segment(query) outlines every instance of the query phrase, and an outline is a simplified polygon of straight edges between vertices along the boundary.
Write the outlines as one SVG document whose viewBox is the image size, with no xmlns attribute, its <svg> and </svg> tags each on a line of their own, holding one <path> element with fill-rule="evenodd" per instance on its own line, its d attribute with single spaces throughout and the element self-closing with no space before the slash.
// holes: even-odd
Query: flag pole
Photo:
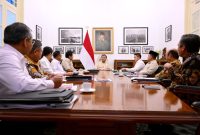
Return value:
<svg viewBox="0 0 200 135">
<path fill-rule="evenodd" d="M 91 73 L 92 75 L 93 84 L 92 82 L 93 85 L 94 83 L 95 74 L 94 73 Z M 85 26 L 86 31 L 87 29 L 86 33 L 88 33 L 89 27 L 90 26 Z"/>
<path fill-rule="evenodd" d="M 87 26 L 85 27 L 87 31 L 89 30 L 89 26 Z"/>
</svg>

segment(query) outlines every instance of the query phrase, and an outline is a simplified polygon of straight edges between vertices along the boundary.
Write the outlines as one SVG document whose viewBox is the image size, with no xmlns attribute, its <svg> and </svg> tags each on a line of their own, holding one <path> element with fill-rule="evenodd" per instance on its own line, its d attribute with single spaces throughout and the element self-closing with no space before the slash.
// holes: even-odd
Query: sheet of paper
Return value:
<svg viewBox="0 0 200 135">
<path fill-rule="evenodd" d="M 94 81 L 99 82 L 112 82 L 112 80 L 108 78 L 109 79 L 96 79 L 95 77 Z"/>
</svg>

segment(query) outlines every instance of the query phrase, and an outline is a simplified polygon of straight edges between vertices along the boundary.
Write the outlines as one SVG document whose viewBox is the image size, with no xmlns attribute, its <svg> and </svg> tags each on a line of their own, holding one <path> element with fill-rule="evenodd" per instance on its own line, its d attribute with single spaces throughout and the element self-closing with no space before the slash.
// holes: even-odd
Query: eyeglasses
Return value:
<svg viewBox="0 0 200 135">
<path fill-rule="evenodd" d="M 35 40 L 32 40 L 32 45 L 36 44 L 35 43 Z"/>
</svg>

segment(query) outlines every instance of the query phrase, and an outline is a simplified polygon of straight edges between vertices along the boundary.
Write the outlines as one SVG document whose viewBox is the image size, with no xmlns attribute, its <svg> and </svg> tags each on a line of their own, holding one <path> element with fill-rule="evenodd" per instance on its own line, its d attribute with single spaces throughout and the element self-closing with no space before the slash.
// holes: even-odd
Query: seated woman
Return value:
<svg viewBox="0 0 200 135">
<path fill-rule="evenodd" d="M 100 70 L 111 70 L 110 66 L 107 59 L 107 55 L 103 54 L 102 54 L 100 58 L 97 62 L 96 64 L 96 68 Z"/>
</svg>

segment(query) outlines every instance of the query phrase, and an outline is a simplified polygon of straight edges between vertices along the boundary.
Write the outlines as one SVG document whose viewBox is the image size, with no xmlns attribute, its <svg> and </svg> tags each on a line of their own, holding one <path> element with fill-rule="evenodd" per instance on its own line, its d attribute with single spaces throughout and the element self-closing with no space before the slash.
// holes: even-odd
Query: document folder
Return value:
<svg viewBox="0 0 200 135">
<path fill-rule="evenodd" d="M 133 77 L 132 76 L 131 81 L 136 81 L 149 82 L 159 82 L 161 81 L 157 78 L 151 78 L 137 77 Z"/>
<path fill-rule="evenodd" d="M 73 92 L 72 90 L 54 89 L 47 89 L 45 90 L 38 91 L 23 93 L 14 94 L 10 95 L 6 95 L 0 96 L 0 104 L 4 103 L 21 104 L 37 104 L 54 103 L 70 103 L 73 98 Z"/>
<path fill-rule="evenodd" d="M 76 75 L 78 76 L 67 76 L 66 79 L 68 81 L 91 81 L 92 80 L 92 76 L 86 76 L 82 75 L 84 76 L 80 75 Z"/>
</svg>

